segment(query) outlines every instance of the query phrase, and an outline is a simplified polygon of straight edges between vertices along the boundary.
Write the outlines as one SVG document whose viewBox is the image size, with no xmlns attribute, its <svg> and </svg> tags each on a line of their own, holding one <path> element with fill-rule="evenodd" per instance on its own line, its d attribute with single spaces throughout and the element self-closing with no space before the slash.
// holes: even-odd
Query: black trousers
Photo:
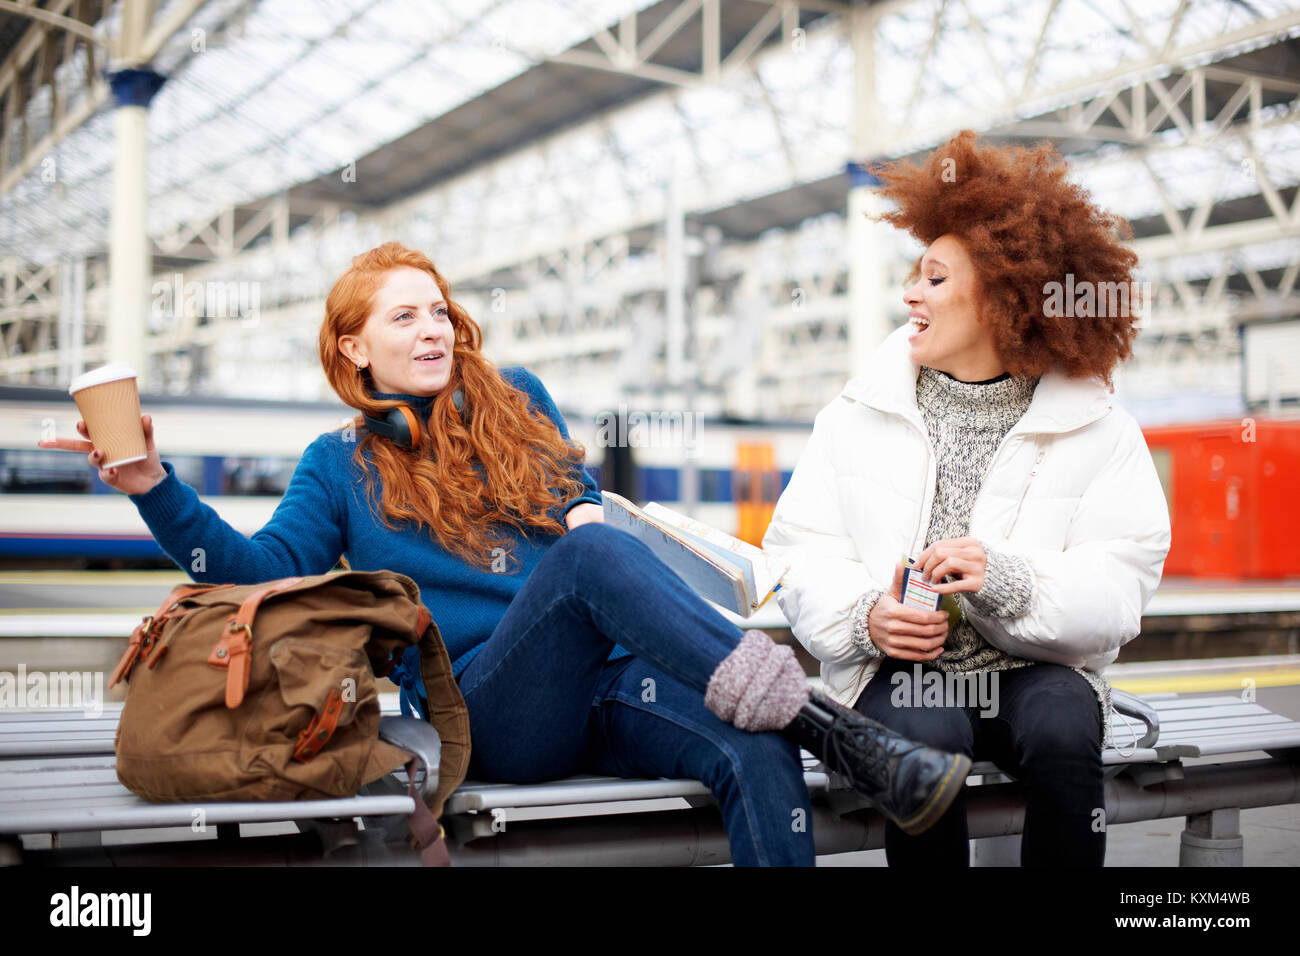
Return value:
<svg viewBox="0 0 1300 956">
<path fill-rule="evenodd" d="M 1100 740 L 1100 713 L 1096 693 L 1085 679 L 1069 668 L 1045 663 L 979 675 L 947 675 L 928 665 L 888 658 L 855 703 L 856 710 L 910 739 L 978 760 L 990 760 L 1025 785 L 1027 801 L 1021 848 L 1022 866 L 1100 867 L 1105 859 L 1104 787 Z M 902 867 L 969 866 L 969 846 L 964 792 L 942 818 L 925 833 L 910 837 L 892 823 L 886 825 L 886 854 L 889 865 Z"/>
</svg>

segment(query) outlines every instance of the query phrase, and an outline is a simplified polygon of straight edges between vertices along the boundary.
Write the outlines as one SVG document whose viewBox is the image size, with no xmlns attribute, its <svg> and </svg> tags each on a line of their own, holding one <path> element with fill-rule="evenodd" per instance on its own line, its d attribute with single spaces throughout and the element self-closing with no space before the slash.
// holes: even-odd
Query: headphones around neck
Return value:
<svg viewBox="0 0 1300 956">
<path fill-rule="evenodd" d="M 403 449 L 414 448 L 422 432 L 420 416 L 408 405 L 399 405 L 388 410 L 384 419 L 377 419 L 363 412 L 363 418 L 366 426 L 372 433 L 388 439 Z M 459 386 L 452 395 L 452 403 L 464 423 L 469 424 L 463 391 Z"/>
</svg>

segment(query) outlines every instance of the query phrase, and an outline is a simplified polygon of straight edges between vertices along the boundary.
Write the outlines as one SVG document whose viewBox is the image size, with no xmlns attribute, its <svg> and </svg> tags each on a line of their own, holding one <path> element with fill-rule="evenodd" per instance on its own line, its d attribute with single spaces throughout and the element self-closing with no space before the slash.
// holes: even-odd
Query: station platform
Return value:
<svg viewBox="0 0 1300 956">
<path fill-rule="evenodd" d="M 152 613 L 174 585 L 190 581 L 181 571 L 97 572 L 0 572 L 0 637 L 126 637 L 144 614 Z M 1145 618 L 1164 618 L 1194 615 L 1300 613 L 1300 578 L 1271 582 L 1233 582 L 1172 578 L 1163 580 L 1145 612 Z M 723 609 L 721 613 L 740 626 L 772 631 L 790 628 L 774 597 L 747 620 Z"/>
</svg>

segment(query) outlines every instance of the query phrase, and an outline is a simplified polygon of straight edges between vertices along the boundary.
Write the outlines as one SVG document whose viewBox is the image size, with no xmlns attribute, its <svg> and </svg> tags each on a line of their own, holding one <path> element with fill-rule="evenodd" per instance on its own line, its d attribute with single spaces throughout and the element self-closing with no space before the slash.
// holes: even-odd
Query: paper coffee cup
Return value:
<svg viewBox="0 0 1300 956">
<path fill-rule="evenodd" d="M 100 467 L 105 469 L 147 459 L 146 442 L 142 427 L 137 385 L 137 373 L 129 365 L 118 363 L 104 366 L 85 373 L 75 379 L 69 388 L 85 423 L 91 442 L 103 453 L 106 460 Z"/>
</svg>

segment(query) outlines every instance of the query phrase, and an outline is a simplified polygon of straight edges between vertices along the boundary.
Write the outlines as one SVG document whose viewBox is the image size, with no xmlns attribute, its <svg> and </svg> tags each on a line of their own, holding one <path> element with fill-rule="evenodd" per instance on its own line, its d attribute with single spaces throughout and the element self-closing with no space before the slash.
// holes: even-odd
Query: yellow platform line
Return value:
<svg viewBox="0 0 1300 956">
<path fill-rule="evenodd" d="M 1242 682 L 1253 681 L 1253 687 L 1274 687 L 1300 685 L 1300 668 L 1253 671 L 1241 671 L 1213 674 L 1188 674 L 1138 678 L 1119 678 L 1111 682 L 1113 687 L 1135 694 L 1162 693 L 1168 692 L 1183 693 L 1229 690 L 1239 691 L 1252 685 Z"/>
</svg>

